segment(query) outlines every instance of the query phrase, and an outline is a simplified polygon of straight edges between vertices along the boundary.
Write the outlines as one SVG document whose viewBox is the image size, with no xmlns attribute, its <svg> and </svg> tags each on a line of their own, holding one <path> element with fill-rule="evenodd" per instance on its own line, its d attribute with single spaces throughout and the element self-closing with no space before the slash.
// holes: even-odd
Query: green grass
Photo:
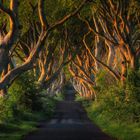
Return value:
<svg viewBox="0 0 140 140">
<path fill-rule="evenodd" d="M 140 140 L 140 123 L 135 123 L 124 121 L 112 119 L 111 118 L 110 116 L 106 114 L 106 115 L 99 112 L 99 110 L 96 110 L 96 102 L 94 105 L 94 102 L 91 106 L 87 107 L 86 108 L 86 109 L 88 113 L 89 118 L 100 127 L 103 131 L 104 132 L 115 138 L 117 138 L 119 140 Z"/>
<path fill-rule="evenodd" d="M 64 94 L 63 93 L 59 93 L 55 95 L 54 98 L 56 101 L 63 101 L 64 99 Z"/>
<path fill-rule="evenodd" d="M 0 126 L 0 140 L 20 140 L 30 132 L 37 130 L 37 126 L 39 123 L 39 122 L 43 120 L 46 121 L 51 118 L 54 112 L 57 101 L 57 100 L 51 97 L 43 97 L 41 100 L 43 104 L 42 103 L 42 107 L 41 112 L 40 112 L 22 111 L 16 115 L 14 116 L 10 119 L 5 119 L 5 121 L 1 121 Z"/>
<path fill-rule="evenodd" d="M 44 114 L 40 113 L 28 113 L 24 116 L 24 120 L 23 118 L 20 120 L 15 121 L 11 122 L 4 123 L 0 124 L 0 140 L 21 140 L 22 138 L 23 137 L 29 133 L 30 132 L 37 130 L 37 124 L 38 124 L 40 120 L 44 119 Z"/>
</svg>

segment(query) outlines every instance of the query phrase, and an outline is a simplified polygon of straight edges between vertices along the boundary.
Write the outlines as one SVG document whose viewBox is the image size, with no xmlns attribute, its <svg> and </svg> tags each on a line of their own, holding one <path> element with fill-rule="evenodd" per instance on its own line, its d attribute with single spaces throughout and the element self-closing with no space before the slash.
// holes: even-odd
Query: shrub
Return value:
<svg viewBox="0 0 140 140">
<path fill-rule="evenodd" d="M 48 96 L 45 96 L 41 98 L 42 106 L 42 111 L 45 113 L 46 117 L 50 118 L 53 114 L 55 109 L 56 100 L 51 96 L 47 95 Z"/>
<path fill-rule="evenodd" d="M 17 78 L 8 90 L 8 93 L 6 97 L 2 99 L 0 99 L 0 115 L 1 113 L 0 120 L 2 121 L 11 119 L 17 117 L 22 116 L 23 113 L 26 112 L 37 110 L 40 110 L 41 106 L 40 98 L 39 97 L 38 90 L 39 90 L 35 82 L 36 80 L 32 73 L 33 72 L 26 72 Z"/>
<path fill-rule="evenodd" d="M 96 102 L 92 103 L 96 106 L 96 111 L 103 115 L 108 116 L 108 118 L 115 120 L 119 120 L 127 122 L 139 122 L 140 120 L 140 80 L 140 76 L 139 72 L 136 72 L 130 71 L 129 70 L 127 79 L 125 85 L 126 86 L 121 86 L 119 83 L 111 84 L 103 78 L 106 74 L 107 73 L 102 72 L 100 73 L 98 78 L 97 81 L 97 86 L 95 89 L 97 92 L 98 100 L 97 104 Z"/>
<path fill-rule="evenodd" d="M 0 123 L 1 123 L 12 118 L 13 118 L 13 109 L 14 103 L 8 99 L 6 99 L 0 98 Z"/>
<path fill-rule="evenodd" d="M 19 110 L 25 111 L 27 110 L 31 111 L 29 110 L 35 110 L 39 108 L 38 106 L 39 104 L 38 105 L 39 99 L 39 94 L 38 92 L 39 90 L 35 82 L 36 80 L 32 73 L 30 72 L 26 73 L 25 73 L 18 78 L 9 89 L 9 95 L 12 100 L 16 102 L 16 109 Z"/>
</svg>

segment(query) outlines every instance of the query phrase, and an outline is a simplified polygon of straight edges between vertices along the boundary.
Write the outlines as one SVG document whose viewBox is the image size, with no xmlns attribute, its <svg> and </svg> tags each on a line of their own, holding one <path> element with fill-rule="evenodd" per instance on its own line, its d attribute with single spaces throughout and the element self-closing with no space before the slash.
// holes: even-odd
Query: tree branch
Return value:
<svg viewBox="0 0 140 140">
<path fill-rule="evenodd" d="M 89 33 L 88 31 L 88 33 L 84 35 L 83 40 L 84 45 L 88 52 L 92 58 L 93 60 L 97 62 L 105 68 L 117 81 L 120 80 L 120 76 L 114 72 L 111 68 L 95 57 L 91 52 L 89 48 L 86 43 L 86 38 Z"/>
</svg>

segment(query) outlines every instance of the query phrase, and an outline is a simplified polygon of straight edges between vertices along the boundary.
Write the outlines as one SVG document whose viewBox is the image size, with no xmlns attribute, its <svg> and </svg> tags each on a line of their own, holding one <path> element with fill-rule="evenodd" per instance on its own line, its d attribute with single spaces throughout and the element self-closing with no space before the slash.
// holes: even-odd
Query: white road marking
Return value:
<svg viewBox="0 0 140 140">
<path fill-rule="evenodd" d="M 57 119 L 53 119 L 48 123 L 51 124 L 56 124 L 57 123 Z"/>
</svg>

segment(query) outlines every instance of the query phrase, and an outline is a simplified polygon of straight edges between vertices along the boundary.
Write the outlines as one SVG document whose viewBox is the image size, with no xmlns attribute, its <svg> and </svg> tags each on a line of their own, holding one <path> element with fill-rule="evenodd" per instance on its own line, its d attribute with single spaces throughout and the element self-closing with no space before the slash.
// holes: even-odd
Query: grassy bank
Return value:
<svg viewBox="0 0 140 140">
<path fill-rule="evenodd" d="M 101 80 L 95 89 L 96 91 L 97 97 L 97 101 L 90 101 L 77 96 L 77 100 L 81 101 L 86 109 L 88 114 L 89 118 L 95 123 L 106 133 L 119 140 L 140 140 L 140 95 L 139 78 L 135 78 L 128 81 L 124 87 L 119 84 L 108 84 L 102 77 Z"/>
<path fill-rule="evenodd" d="M 110 135 L 119 140 L 139 140 L 140 138 L 140 123 L 128 122 L 120 120 L 118 120 L 112 117 L 111 114 L 110 115 L 104 114 L 99 111 L 99 108 L 98 103 L 92 103 L 90 106 L 86 107 L 86 109 L 88 113 L 89 118 L 95 123 L 106 133 Z"/>
<path fill-rule="evenodd" d="M 55 99 L 51 97 L 47 98 L 44 98 L 44 105 L 43 109 L 40 113 L 39 111 L 33 112 L 29 111 L 23 112 L 19 112 L 21 113 L 16 115 L 18 116 L 13 116 L 16 118 L 10 118 L 8 121 L 8 119 L 0 123 L 0 140 L 20 140 L 26 135 L 30 132 L 34 131 L 38 129 L 38 125 L 40 124 L 40 121 L 45 121 L 45 122 L 51 118 L 54 112 L 57 101 L 57 98 Z"/>
<path fill-rule="evenodd" d="M 119 140 L 140 140 L 140 88 L 140 73 L 135 73 L 137 72 L 130 71 L 126 82 L 124 87 L 121 83 L 111 82 L 109 78 L 106 73 L 103 72 L 99 73 L 98 77 L 96 81 L 96 85 L 95 89 L 97 97 L 97 101 L 86 101 L 84 100 L 82 101 L 87 111 L 88 115 L 92 121 L 98 125 L 103 131 L 116 138 Z"/>
<path fill-rule="evenodd" d="M 36 130 L 38 125 L 40 121 L 44 120 L 45 121 L 49 120 L 52 116 L 54 112 L 57 101 L 63 100 L 63 99 L 62 95 L 58 95 L 54 96 L 46 94 L 47 92 L 46 90 L 38 88 L 38 86 L 36 85 L 34 77 L 28 73 L 24 73 L 26 74 L 20 76 L 13 84 L 13 85 L 9 88 L 8 93 L 4 98 L 0 98 L 0 140 L 20 140 L 26 135 L 30 132 Z"/>
<path fill-rule="evenodd" d="M 43 113 L 37 112 L 39 113 L 28 113 L 24 114 L 23 118 L 17 119 L 19 120 L 14 120 L 9 122 L 1 123 L 0 126 L 0 139 L 3 140 L 21 140 L 22 138 L 23 137 L 30 132 L 33 131 L 37 129 L 37 125 L 40 123 L 38 122 L 42 120 L 46 117 L 45 116 Z"/>
</svg>

